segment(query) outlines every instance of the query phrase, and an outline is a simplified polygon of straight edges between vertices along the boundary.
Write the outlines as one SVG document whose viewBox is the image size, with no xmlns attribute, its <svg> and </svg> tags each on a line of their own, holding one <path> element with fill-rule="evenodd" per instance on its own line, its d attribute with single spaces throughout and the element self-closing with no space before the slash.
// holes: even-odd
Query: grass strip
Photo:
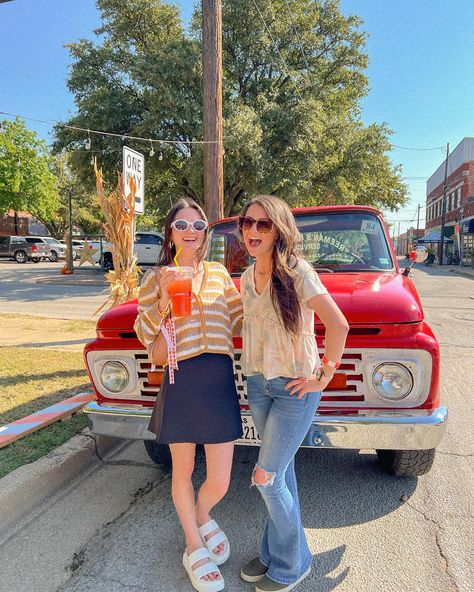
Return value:
<svg viewBox="0 0 474 592">
<path fill-rule="evenodd" d="M 85 414 L 81 412 L 67 419 L 55 423 L 43 429 L 28 435 L 21 439 L 1 449 L 0 450 L 0 478 L 19 467 L 43 457 L 56 447 L 64 443 L 73 436 L 81 432 L 87 424 L 87 420 Z"/>
<path fill-rule="evenodd" d="M 90 384 L 83 360 L 82 352 L 65 350 L 59 350 L 37 347 L 24 347 L 6 346 L 0 348 L 0 425 L 12 422 L 61 401 L 78 393 L 91 390 Z M 36 460 L 81 431 L 87 424 L 85 415 L 80 413 L 70 418 L 53 424 L 0 449 L 0 477 L 22 465 Z"/>
</svg>

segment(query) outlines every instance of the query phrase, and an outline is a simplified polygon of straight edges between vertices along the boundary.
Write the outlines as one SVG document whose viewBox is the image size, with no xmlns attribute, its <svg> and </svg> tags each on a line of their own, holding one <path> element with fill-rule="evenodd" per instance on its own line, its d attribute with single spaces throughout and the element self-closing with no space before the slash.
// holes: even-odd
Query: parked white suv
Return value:
<svg viewBox="0 0 474 592">
<path fill-rule="evenodd" d="M 163 236 L 161 233 L 152 231 L 139 231 L 135 233 L 134 252 L 137 258 L 138 265 L 152 265 L 156 263 L 163 244 Z M 100 242 L 89 242 L 93 247 L 99 250 L 93 254 L 93 260 L 101 265 L 104 270 L 113 269 L 112 251 L 110 243 L 102 242 L 102 254 L 100 248 Z"/>
<path fill-rule="evenodd" d="M 73 256 L 74 260 L 80 259 L 80 257 L 79 250 L 83 247 L 84 241 L 82 240 L 77 239 L 73 239 L 72 242 Z M 67 241 L 65 240 L 59 240 L 59 241 L 67 250 Z"/>
</svg>

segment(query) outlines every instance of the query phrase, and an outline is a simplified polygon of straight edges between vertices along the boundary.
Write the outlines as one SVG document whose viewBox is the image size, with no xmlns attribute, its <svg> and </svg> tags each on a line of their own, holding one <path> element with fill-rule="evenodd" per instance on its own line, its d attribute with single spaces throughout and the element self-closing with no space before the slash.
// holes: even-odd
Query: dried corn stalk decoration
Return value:
<svg viewBox="0 0 474 592">
<path fill-rule="evenodd" d="M 133 247 L 132 224 L 134 216 L 136 187 L 133 177 L 129 177 L 130 193 L 127 198 L 123 190 L 122 175 L 118 175 L 117 189 L 107 196 L 104 194 L 102 170 L 97 168 L 96 161 L 94 164 L 97 192 L 106 220 L 103 226 L 105 237 L 111 244 L 114 269 L 107 273 L 106 278 L 110 285 L 110 295 L 108 299 L 96 312 L 107 306 L 113 307 L 137 296 L 138 290 L 139 267 L 136 262 L 136 258 L 133 254 Z"/>
</svg>

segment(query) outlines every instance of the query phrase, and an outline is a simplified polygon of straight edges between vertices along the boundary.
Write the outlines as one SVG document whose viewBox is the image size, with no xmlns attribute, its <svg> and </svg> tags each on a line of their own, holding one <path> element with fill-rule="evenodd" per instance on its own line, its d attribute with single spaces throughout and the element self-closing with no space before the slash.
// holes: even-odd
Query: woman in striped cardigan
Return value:
<svg viewBox="0 0 474 592">
<path fill-rule="evenodd" d="M 240 296 L 227 271 L 221 264 L 203 261 L 207 248 L 208 226 L 205 214 L 197 203 L 189 199 L 180 199 L 169 212 L 165 222 L 164 245 L 157 266 L 146 273 L 141 284 L 135 329 L 139 339 L 146 346 L 151 362 L 168 366 L 152 417 L 149 429 L 156 434 L 158 442 L 169 444 L 172 458 L 172 498 L 187 540 L 182 562 L 195 590 L 214 592 L 224 589 L 224 581 L 218 566 L 228 560 L 230 549 L 228 539 L 210 515 L 211 509 L 223 498 L 229 486 L 234 443 L 242 434 L 240 414 L 233 372 L 233 334 L 239 333 L 242 320 L 242 304 Z M 177 252 L 180 265 L 194 268 L 191 316 L 175 317 L 170 311 L 169 287 L 178 275 L 174 262 Z M 195 499 L 192 481 L 196 444 L 205 444 L 207 475 Z"/>
</svg>

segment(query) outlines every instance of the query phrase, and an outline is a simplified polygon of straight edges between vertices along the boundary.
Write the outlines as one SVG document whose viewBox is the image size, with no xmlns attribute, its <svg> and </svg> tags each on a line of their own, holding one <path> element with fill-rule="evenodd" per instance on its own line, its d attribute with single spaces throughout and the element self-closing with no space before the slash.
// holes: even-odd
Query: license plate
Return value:
<svg viewBox="0 0 474 592">
<path fill-rule="evenodd" d="M 251 415 L 242 415 L 242 423 L 243 435 L 240 439 L 236 441 L 236 444 L 241 445 L 260 445 L 261 442 L 256 429 Z"/>
</svg>

